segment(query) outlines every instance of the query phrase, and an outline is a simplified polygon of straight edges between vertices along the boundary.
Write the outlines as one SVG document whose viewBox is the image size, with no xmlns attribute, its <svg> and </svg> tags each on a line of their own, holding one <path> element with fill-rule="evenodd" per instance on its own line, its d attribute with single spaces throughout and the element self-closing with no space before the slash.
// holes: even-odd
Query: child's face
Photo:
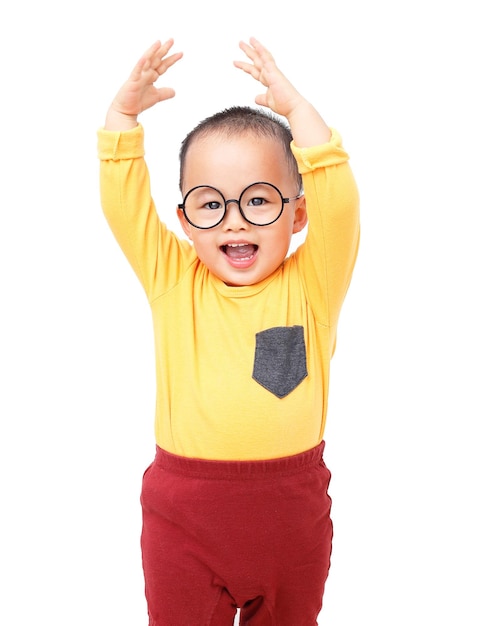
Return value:
<svg viewBox="0 0 489 626">
<path fill-rule="evenodd" d="M 177 210 L 178 217 L 185 233 L 193 243 L 197 255 L 210 271 L 228 285 L 239 286 L 255 284 L 272 274 L 281 264 L 287 255 L 292 235 L 303 229 L 307 222 L 304 196 L 296 200 L 292 200 L 284 205 L 283 213 L 277 221 L 266 226 L 254 226 L 243 218 L 236 203 L 229 203 L 223 221 L 216 226 L 206 230 L 199 229 L 189 224 L 181 210 Z M 214 135 L 198 139 L 190 147 L 186 157 L 182 189 L 183 195 L 195 186 L 204 185 L 215 187 L 222 193 L 225 199 L 238 199 L 245 187 L 256 182 L 268 182 L 276 186 L 285 198 L 297 196 L 296 180 L 289 171 L 282 146 L 274 139 L 247 135 L 226 137 Z"/>
</svg>

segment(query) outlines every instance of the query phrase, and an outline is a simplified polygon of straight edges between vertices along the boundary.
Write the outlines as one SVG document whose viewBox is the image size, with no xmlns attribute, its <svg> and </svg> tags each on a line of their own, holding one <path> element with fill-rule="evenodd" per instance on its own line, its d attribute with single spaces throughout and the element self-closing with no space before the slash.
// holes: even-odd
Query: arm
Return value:
<svg viewBox="0 0 489 626">
<path fill-rule="evenodd" d="M 277 114 L 287 118 L 296 146 L 303 148 L 326 143 L 330 140 L 331 132 L 327 125 L 315 108 L 301 95 L 278 68 L 271 53 L 255 39 L 251 37 L 249 45 L 241 41 L 240 47 L 252 62 L 235 61 L 233 65 L 249 74 L 267 88 L 266 92 L 257 96 L 255 100 L 256 104 L 268 107 Z"/>
<path fill-rule="evenodd" d="M 116 95 L 107 113 L 105 128 L 99 130 L 100 186 L 102 208 L 115 237 L 142 284 L 150 299 L 155 296 L 154 287 L 160 289 L 172 283 L 179 271 L 178 260 L 182 258 L 183 251 L 177 238 L 170 233 L 160 221 L 151 196 L 149 175 L 144 158 L 143 131 L 137 120 L 138 114 L 161 101 L 173 97 L 174 91 L 169 88 L 156 88 L 153 82 L 181 57 L 180 53 L 166 57 L 173 43 L 170 39 L 163 45 L 157 42 L 144 54 Z"/>
<path fill-rule="evenodd" d="M 359 242 L 360 231 L 358 190 L 348 161 L 349 157 L 342 145 L 341 137 L 335 129 L 328 143 L 308 148 L 298 148 L 291 144 L 302 176 L 309 220 L 309 226 L 305 243 L 297 249 L 295 255 L 298 265 L 301 269 L 311 305 L 319 322 L 331 328 L 336 327 L 341 308 L 347 292 L 356 260 Z"/>
<path fill-rule="evenodd" d="M 318 320 L 325 325 L 335 328 L 343 300 L 346 294 L 357 255 L 359 235 L 358 192 L 348 161 L 348 154 L 344 151 L 339 134 L 331 131 L 316 109 L 301 95 L 278 68 L 271 54 L 255 39 L 250 39 L 250 45 L 242 42 L 240 46 L 252 63 L 236 61 L 234 65 L 249 74 L 267 88 L 265 93 L 256 97 L 256 102 L 287 118 L 294 140 L 292 146 L 304 184 L 309 225 L 306 243 L 297 250 L 295 257 L 302 270 L 310 301 Z"/>
</svg>

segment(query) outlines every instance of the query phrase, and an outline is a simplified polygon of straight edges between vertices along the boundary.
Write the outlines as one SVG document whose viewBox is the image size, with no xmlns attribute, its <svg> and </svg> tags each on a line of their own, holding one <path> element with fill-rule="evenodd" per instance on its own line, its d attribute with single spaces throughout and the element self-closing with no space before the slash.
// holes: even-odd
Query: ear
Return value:
<svg viewBox="0 0 489 626">
<path fill-rule="evenodd" d="M 303 230 L 306 225 L 308 221 L 306 206 L 306 200 L 303 194 L 296 202 L 294 217 L 293 228 L 293 234 L 297 233 Z"/>
<path fill-rule="evenodd" d="M 183 210 L 177 208 L 176 211 L 181 227 L 187 237 L 192 241 L 192 231 L 190 226 L 185 217 Z"/>
</svg>

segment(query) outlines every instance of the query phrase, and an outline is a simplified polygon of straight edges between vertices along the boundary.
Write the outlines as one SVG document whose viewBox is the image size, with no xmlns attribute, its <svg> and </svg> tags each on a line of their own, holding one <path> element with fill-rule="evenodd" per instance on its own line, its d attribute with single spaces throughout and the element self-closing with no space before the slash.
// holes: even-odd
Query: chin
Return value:
<svg viewBox="0 0 489 626">
<path fill-rule="evenodd" d="M 230 275 L 229 273 L 225 274 L 216 273 L 215 275 L 225 284 L 232 287 L 240 287 L 252 285 L 260 281 L 253 276 L 237 275 Z"/>
</svg>

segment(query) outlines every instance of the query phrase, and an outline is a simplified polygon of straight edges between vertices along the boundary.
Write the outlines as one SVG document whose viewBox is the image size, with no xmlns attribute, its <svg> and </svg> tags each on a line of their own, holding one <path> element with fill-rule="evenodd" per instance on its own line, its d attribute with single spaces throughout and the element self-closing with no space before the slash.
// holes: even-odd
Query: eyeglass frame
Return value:
<svg viewBox="0 0 489 626">
<path fill-rule="evenodd" d="M 280 218 L 283 213 L 284 208 L 290 201 L 299 199 L 304 193 L 300 193 L 293 197 L 284 197 L 278 187 L 271 183 L 264 181 L 257 181 L 245 187 L 240 194 L 239 199 L 230 199 L 226 200 L 223 193 L 217 188 L 210 185 L 198 185 L 190 189 L 183 197 L 183 202 L 178 204 L 177 208 L 182 211 L 188 223 L 194 227 L 201 230 L 207 230 L 215 227 L 222 223 L 226 215 L 228 203 L 236 203 L 241 215 L 246 222 L 254 226 L 268 226 L 274 223 Z M 271 221 L 264 224 L 260 224 L 253 222 L 246 217 L 241 206 L 241 200 L 248 189 L 255 185 L 268 185 L 277 191 L 282 201 L 282 205 L 279 213 L 276 218 Z M 185 208 L 185 202 L 189 195 L 194 191 L 203 188 L 208 188 L 217 192 L 224 199 L 224 211 L 222 216 L 216 223 L 211 226 L 198 226 L 191 221 L 187 215 Z"/>
</svg>

